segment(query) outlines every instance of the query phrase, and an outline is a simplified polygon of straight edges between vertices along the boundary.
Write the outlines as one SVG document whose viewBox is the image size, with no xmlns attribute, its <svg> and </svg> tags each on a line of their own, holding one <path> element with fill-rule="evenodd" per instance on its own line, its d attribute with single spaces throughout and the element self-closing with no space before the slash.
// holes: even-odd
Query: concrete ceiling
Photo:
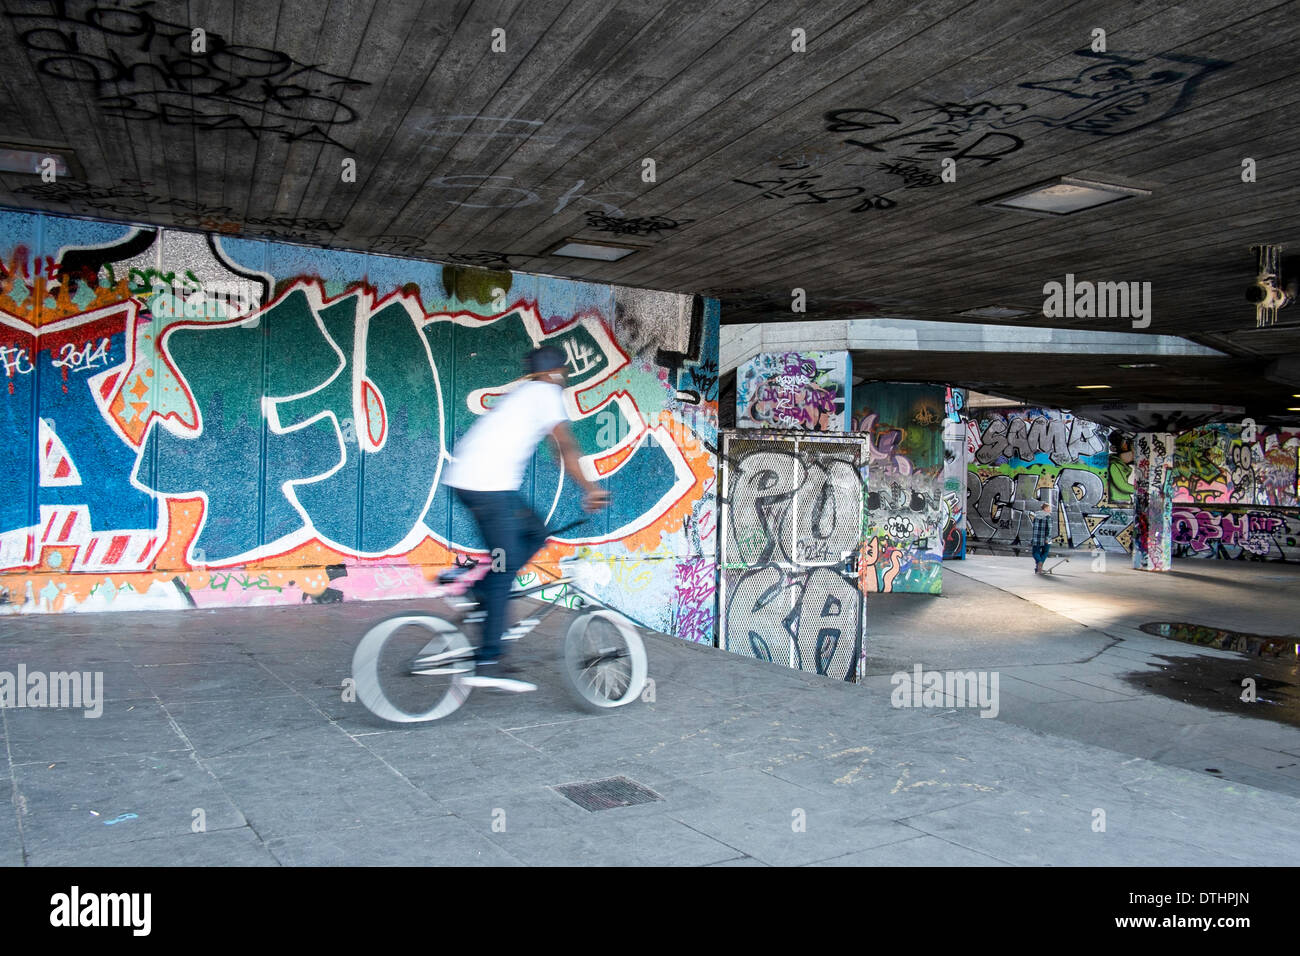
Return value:
<svg viewBox="0 0 1300 956">
<path fill-rule="evenodd" d="M 806 290 L 808 319 L 884 315 L 959 322 L 963 310 L 994 304 L 1030 309 L 1024 321 L 1042 325 L 1043 283 L 1064 278 L 1152 283 L 1152 334 L 1189 336 L 1235 357 L 1198 375 L 1215 402 L 1247 404 L 1260 419 L 1276 416 L 1300 387 L 1262 379 L 1272 356 L 1299 351 L 1300 304 L 1279 328 L 1257 332 L 1243 293 L 1255 274 L 1251 243 L 1300 244 L 1295 177 L 1300 168 L 1298 3 L 968 0 L 789 3 L 740 0 L 445 2 L 171 2 L 123 5 L 76 0 L 0 0 L 3 143 L 71 152 L 74 174 L 50 184 L 28 174 L 0 173 L 0 204 L 719 295 L 725 322 L 789 321 L 792 289 Z M 985 200 L 1067 174 L 1151 190 L 1150 195 L 1062 218 L 1044 219 L 982 205 Z M 572 236 L 639 247 L 620 263 L 588 262 L 545 254 Z M 1129 318 L 1052 320 L 1060 326 L 1131 332 Z M 958 352 L 943 377 L 960 384 L 986 381 Z M 1145 383 L 1137 379 L 1114 399 L 1143 400 Z M 956 159 L 956 183 L 938 180 L 942 159 Z M 1242 182 L 1242 159 L 1255 160 L 1258 181 Z M 793 29 L 806 31 L 807 52 L 791 51 Z M 1094 28 L 1105 29 L 1106 53 L 1092 51 Z M 504 30 L 505 52 L 491 50 L 496 28 Z M 204 52 L 194 53 L 194 27 L 204 30 Z M 644 181 L 644 159 L 654 159 L 655 181 Z M 1055 369 L 1073 386 L 1077 369 Z"/>
</svg>

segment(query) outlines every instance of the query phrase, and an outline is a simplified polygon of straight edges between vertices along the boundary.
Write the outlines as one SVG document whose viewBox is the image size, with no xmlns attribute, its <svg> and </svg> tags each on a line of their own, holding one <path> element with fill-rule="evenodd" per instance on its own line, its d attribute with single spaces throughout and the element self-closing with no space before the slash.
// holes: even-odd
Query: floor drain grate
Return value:
<svg viewBox="0 0 1300 956">
<path fill-rule="evenodd" d="M 596 811 L 641 804 L 662 800 L 662 796 L 626 777 L 621 776 L 606 779 L 561 785 L 553 788 L 562 795 L 589 811 Z"/>
</svg>

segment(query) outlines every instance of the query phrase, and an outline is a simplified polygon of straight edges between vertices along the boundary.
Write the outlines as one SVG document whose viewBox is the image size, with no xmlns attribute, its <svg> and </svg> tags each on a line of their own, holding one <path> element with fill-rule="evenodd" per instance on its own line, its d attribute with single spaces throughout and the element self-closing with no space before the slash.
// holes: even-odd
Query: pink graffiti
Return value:
<svg viewBox="0 0 1300 956">
<path fill-rule="evenodd" d="M 815 361 L 804 357 L 798 353 L 785 353 L 781 358 L 784 363 L 784 371 L 785 375 L 799 376 L 803 378 L 814 378 L 817 374 L 817 365 Z"/>
<path fill-rule="evenodd" d="M 879 464 L 884 464 L 902 476 L 910 475 L 913 471 L 911 460 L 897 450 L 904 437 L 904 430 L 892 428 L 876 428 L 878 413 L 872 412 L 853 423 L 853 430 L 867 433 L 868 439 L 870 467 L 874 467 Z"/>
<path fill-rule="evenodd" d="M 782 376 L 774 379 L 769 379 L 756 387 L 750 405 L 749 416 L 752 420 L 795 427 L 828 428 L 830 416 L 835 412 L 836 397 L 833 391 L 805 381 L 798 381 L 796 376 Z"/>
<path fill-rule="evenodd" d="M 713 571 L 714 566 L 702 557 L 678 564 L 675 588 L 676 608 L 675 632 L 678 637 L 698 643 L 711 643 L 714 620 L 714 599 L 716 588 Z"/>
<path fill-rule="evenodd" d="M 1185 545 L 1198 552 L 1209 550 L 1216 542 L 1228 546 L 1240 546 L 1253 553 L 1266 553 L 1272 535 L 1284 532 L 1285 522 L 1276 516 L 1260 512 L 1236 513 L 1175 508 L 1172 515 L 1172 541 Z"/>
</svg>

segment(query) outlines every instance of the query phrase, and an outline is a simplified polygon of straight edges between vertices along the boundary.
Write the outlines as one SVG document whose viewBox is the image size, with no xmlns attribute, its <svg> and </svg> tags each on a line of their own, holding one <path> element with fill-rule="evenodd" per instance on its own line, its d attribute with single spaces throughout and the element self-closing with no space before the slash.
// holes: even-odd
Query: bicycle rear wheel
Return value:
<svg viewBox="0 0 1300 956">
<path fill-rule="evenodd" d="M 573 622 L 564 640 L 561 655 L 561 670 L 569 690 L 584 708 L 596 711 L 622 706 L 632 702 L 640 695 L 647 676 L 647 659 L 643 643 L 635 627 L 620 616 L 608 611 L 594 611 L 581 616 Z"/>
<path fill-rule="evenodd" d="M 373 626 L 364 636 L 354 652 L 352 671 L 358 700 L 379 718 L 396 723 L 422 722 L 440 719 L 455 711 L 469 695 L 470 690 L 461 679 L 473 672 L 473 649 L 464 635 L 446 620 L 432 615 L 404 614 L 387 619 Z"/>
</svg>

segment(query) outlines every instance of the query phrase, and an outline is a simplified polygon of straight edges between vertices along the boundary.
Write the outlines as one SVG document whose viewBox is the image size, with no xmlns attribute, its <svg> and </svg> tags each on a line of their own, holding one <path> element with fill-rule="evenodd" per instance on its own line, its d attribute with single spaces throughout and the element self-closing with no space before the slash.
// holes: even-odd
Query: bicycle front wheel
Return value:
<svg viewBox="0 0 1300 956">
<path fill-rule="evenodd" d="M 639 696 L 646 681 L 647 661 L 644 645 L 636 628 L 620 616 L 607 611 L 593 611 L 582 616 L 573 622 L 564 640 L 561 658 L 561 669 L 569 690 L 586 709 L 597 711 L 627 705 Z"/>
<path fill-rule="evenodd" d="M 373 626 L 364 636 L 354 652 L 352 673 L 358 700 L 379 718 L 396 723 L 424 722 L 440 719 L 455 711 L 470 694 L 462 679 L 473 672 L 473 649 L 464 634 L 446 620 L 432 615 L 404 614 L 383 621 Z"/>
</svg>

